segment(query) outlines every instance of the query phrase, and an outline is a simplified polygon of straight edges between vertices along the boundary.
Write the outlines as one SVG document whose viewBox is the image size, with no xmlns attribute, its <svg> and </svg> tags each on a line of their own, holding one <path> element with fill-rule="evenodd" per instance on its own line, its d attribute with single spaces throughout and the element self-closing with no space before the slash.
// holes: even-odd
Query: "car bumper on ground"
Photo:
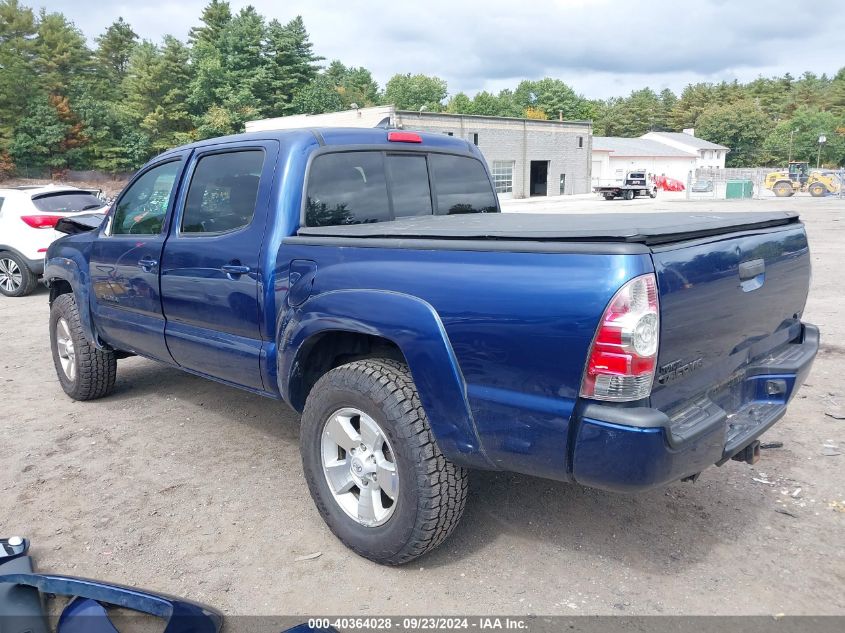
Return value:
<svg viewBox="0 0 845 633">
<path fill-rule="evenodd" d="M 727 387 L 739 404 L 730 411 L 719 405 L 725 393 L 703 396 L 669 415 L 652 408 L 628 408 L 590 402 L 583 407 L 575 443 L 572 466 L 574 479 L 583 485 L 623 492 L 645 490 L 695 475 L 713 464 L 720 465 L 749 446 L 785 414 L 787 404 L 808 375 L 819 346 L 819 330 L 814 326 L 805 324 L 799 340 L 781 347 L 759 363 L 752 363 L 741 378 Z"/>
</svg>

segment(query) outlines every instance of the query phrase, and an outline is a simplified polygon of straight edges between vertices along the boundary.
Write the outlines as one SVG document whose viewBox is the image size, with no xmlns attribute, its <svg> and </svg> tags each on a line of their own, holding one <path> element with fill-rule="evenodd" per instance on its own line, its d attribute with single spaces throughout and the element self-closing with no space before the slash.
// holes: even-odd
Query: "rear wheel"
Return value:
<svg viewBox="0 0 845 633">
<path fill-rule="evenodd" d="M 20 297 L 28 295 L 32 293 L 36 287 L 37 283 L 37 277 L 28 267 L 21 257 L 13 253 L 8 252 L 4 252 L 0 254 L 0 293 L 9 297 Z"/>
<path fill-rule="evenodd" d="M 334 534 L 346 545 L 360 555 L 381 564 L 396 565 L 410 561 L 433 549 L 445 540 L 457 525 L 464 509 L 467 493 L 467 471 L 445 460 L 434 440 L 408 368 L 402 363 L 384 359 L 370 359 L 352 362 L 329 371 L 318 381 L 309 394 L 302 417 L 301 448 L 304 471 L 311 495 L 322 517 Z"/>
<path fill-rule="evenodd" d="M 116 378 L 116 355 L 111 351 L 98 349 L 87 340 L 83 332 L 75 300 L 73 294 L 62 294 L 53 301 L 50 314 L 50 330 L 52 354 L 57 374 L 62 387 L 66 394 L 75 400 L 91 400 L 106 396 L 113 390 Z"/>
<path fill-rule="evenodd" d="M 629 189 L 624 192 L 624 199 L 627 200 L 632 200 L 634 197 L 634 191 Z"/>
<path fill-rule="evenodd" d="M 813 183 L 809 188 L 809 193 L 814 197 L 823 197 L 827 191 L 825 186 L 820 183 Z"/>
<path fill-rule="evenodd" d="M 773 191 L 777 197 L 789 197 L 795 193 L 791 184 L 786 182 L 778 182 L 773 186 Z"/>
</svg>

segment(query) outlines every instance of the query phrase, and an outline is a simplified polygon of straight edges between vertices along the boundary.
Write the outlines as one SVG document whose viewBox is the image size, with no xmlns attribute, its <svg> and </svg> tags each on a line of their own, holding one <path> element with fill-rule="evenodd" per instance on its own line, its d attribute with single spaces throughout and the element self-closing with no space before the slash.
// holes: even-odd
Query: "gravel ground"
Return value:
<svg viewBox="0 0 845 633">
<path fill-rule="evenodd" d="M 466 516 L 450 540 L 433 554 L 402 568 L 383 568 L 355 556 L 333 537 L 314 509 L 302 476 L 298 450 L 298 417 L 283 405 L 136 358 L 120 361 L 116 393 L 93 403 L 74 403 L 64 396 L 56 380 L 49 351 L 47 291 L 23 299 L 0 299 L 0 420 L 0 533 L 29 535 L 40 569 L 146 587 L 203 601 L 231 614 L 736 614 L 845 614 L 845 422 L 824 414 L 845 408 L 845 320 L 841 315 L 845 205 L 839 200 L 797 197 L 789 200 L 693 203 L 668 198 L 615 202 L 580 198 L 508 203 L 509 210 L 600 212 L 699 209 L 800 209 L 810 232 L 815 276 L 805 319 L 822 327 L 823 345 L 812 374 L 784 419 L 765 435 L 764 442 L 783 442 L 783 447 L 767 450 L 756 468 L 735 462 L 707 470 L 697 483 L 681 483 L 639 496 L 623 496 L 511 474 L 473 472 Z M 823 446 L 829 440 L 844 454 L 825 456 Z M 298 557 L 319 552 L 320 557 L 297 561 Z"/>
</svg>

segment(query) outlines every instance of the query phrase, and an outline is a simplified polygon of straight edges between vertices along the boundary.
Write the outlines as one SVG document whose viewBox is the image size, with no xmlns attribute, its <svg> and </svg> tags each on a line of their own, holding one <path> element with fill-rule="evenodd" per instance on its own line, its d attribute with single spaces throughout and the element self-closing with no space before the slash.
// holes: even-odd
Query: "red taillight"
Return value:
<svg viewBox="0 0 845 633">
<path fill-rule="evenodd" d="M 592 345 L 580 392 L 581 397 L 611 401 L 627 401 L 638 400 L 649 396 L 654 378 L 659 339 L 659 308 L 656 281 L 654 274 L 647 274 L 632 279 L 617 292 L 606 309 Z"/>
<path fill-rule="evenodd" d="M 22 216 L 20 219 L 33 228 L 42 229 L 51 228 L 55 228 L 57 222 L 64 216 L 48 215 L 30 215 L 26 216 Z"/>
<path fill-rule="evenodd" d="M 422 143 L 422 137 L 418 134 L 410 132 L 398 131 L 392 131 L 388 133 L 388 141 L 393 142 L 418 143 Z"/>
</svg>

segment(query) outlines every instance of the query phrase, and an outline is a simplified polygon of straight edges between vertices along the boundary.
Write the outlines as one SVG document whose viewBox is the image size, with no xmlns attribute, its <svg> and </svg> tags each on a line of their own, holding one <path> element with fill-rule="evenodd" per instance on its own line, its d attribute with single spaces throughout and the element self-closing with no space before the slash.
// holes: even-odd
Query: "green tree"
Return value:
<svg viewBox="0 0 845 633">
<path fill-rule="evenodd" d="M 292 110 L 297 113 L 304 114 L 318 114 L 339 111 L 346 107 L 337 86 L 335 84 L 333 78 L 322 73 L 308 85 L 296 94 L 292 103 Z"/>
<path fill-rule="evenodd" d="M 590 111 L 587 100 L 582 96 L 577 94 L 574 90 L 561 80 L 549 78 L 545 78 L 537 81 L 521 81 L 514 93 L 514 100 L 523 110 L 530 107 L 536 110 L 541 110 L 551 119 L 557 119 L 561 117 L 565 120 L 582 120 L 589 116 Z"/>
<path fill-rule="evenodd" d="M 21 119 L 16 127 L 9 149 L 10 154 L 18 166 L 62 168 L 66 166 L 67 162 L 64 145 L 70 126 L 61 119 L 57 110 L 50 102 L 47 96 L 42 94 L 30 102 L 27 115 Z"/>
<path fill-rule="evenodd" d="M 726 158 L 726 167 L 744 167 L 758 164 L 762 154 L 762 147 L 771 127 L 770 119 L 753 100 L 747 99 L 731 104 L 712 106 L 702 112 L 698 119 L 696 127 L 696 135 L 709 141 L 727 146 L 731 149 Z"/>
<path fill-rule="evenodd" d="M 68 86 L 75 80 L 82 79 L 92 68 L 91 55 L 82 32 L 70 22 L 60 13 L 46 13 L 43 9 L 39 15 L 35 45 L 35 67 L 40 76 L 41 82 L 45 89 L 54 94 L 67 94 Z"/>
<path fill-rule="evenodd" d="M 428 76 L 421 74 L 396 74 L 385 84 L 384 103 L 395 105 L 398 110 L 419 110 L 423 107 L 431 111 L 438 112 L 443 109 L 443 102 L 447 95 L 447 85 L 446 81 L 435 76 Z"/>
<path fill-rule="evenodd" d="M 270 112 L 275 115 L 292 114 L 295 110 L 293 101 L 298 92 L 306 88 L 315 78 L 319 69 L 319 62 L 325 59 L 313 53 L 313 47 L 301 16 L 297 16 L 285 25 L 276 20 L 271 21 L 267 28 L 266 61 L 267 76 L 270 88 Z"/>
<path fill-rule="evenodd" d="M 780 122 L 764 141 L 764 162 L 775 165 L 786 165 L 787 159 L 809 161 L 814 167 L 819 156 L 821 164 L 836 167 L 845 164 L 845 120 L 833 113 L 807 107 L 800 107 L 795 110 L 791 119 Z M 820 154 L 818 140 L 822 134 L 827 138 Z"/>
<path fill-rule="evenodd" d="M 36 23 L 35 16 L 32 10 L 19 4 L 18 0 L 3 0 L 0 4 L 0 148 L 7 147 L 17 122 L 26 114 L 28 106 L 35 98 L 38 91 L 38 81 L 34 67 Z"/>
<path fill-rule="evenodd" d="M 182 42 L 171 36 L 165 36 L 162 48 L 146 41 L 137 46 L 131 59 L 125 85 L 126 113 L 148 137 L 151 151 L 159 151 L 193 140 L 193 122 L 187 107 L 187 88 L 192 80 L 189 62 L 189 50 Z"/>
<path fill-rule="evenodd" d="M 200 19 L 201 25 L 191 28 L 189 36 L 189 43 L 194 47 L 201 47 L 205 45 L 217 46 L 219 42 L 221 34 L 224 29 L 232 19 L 232 14 L 229 2 L 216 0 L 212 0 L 203 10 Z"/>
<path fill-rule="evenodd" d="M 264 41 L 266 30 L 263 18 L 251 6 L 247 6 L 218 29 L 208 26 L 195 31 L 196 42 L 192 48 L 194 73 L 189 89 L 187 100 L 195 121 L 199 138 L 242 131 L 245 121 L 261 117 L 270 111 L 270 84 L 267 69 L 264 62 Z M 216 40 L 211 39 L 210 33 L 216 33 Z"/>
<path fill-rule="evenodd" d="M 120 17 L 108 27 L 104 33 L 96 38 L 97 46 L 95 57 L 100 68 L 104 71 L 105 79 L 120 82 L 125 78 L 128 68 L 131 55 L 138 42 L 138 36 L 129 24 Z"/>
<path fill-rule="evenodd" d="M 714 104 L 713 91 L 713 85 L 705 83 L 691 84 L 686 87 L 672 109 L 670 115 L 671 129 L 678 131 L 687 128 L 694 128 L 698 118 L 704 110 Z"/>
</svg>

